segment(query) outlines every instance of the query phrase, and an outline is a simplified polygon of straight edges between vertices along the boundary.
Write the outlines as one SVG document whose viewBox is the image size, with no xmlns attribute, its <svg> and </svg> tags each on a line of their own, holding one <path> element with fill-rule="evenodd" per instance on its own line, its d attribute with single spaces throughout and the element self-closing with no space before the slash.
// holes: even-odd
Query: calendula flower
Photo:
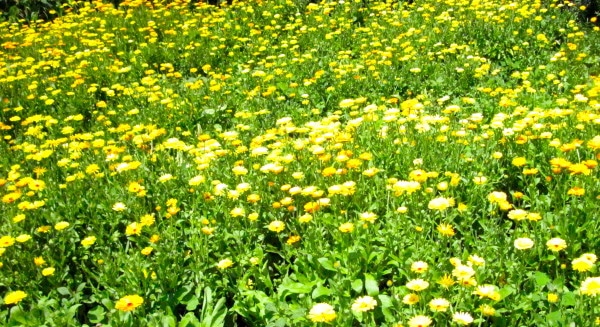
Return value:
<svg viewBox="0 0 600 327">
<path fill-rule="evenodd" d="M 405 295 L 402 300 L 403 303 L 409 305 L 413 305 L 419 302 L 420 298 L 417 294 L 413 293 L 408 293 L 410 294 Z"/>
<path fill-rule="evenodd" d="M 421 291 L 428 288 L 429 284 L 428 282 L 423 280 L 424 279 L 415 279 L 410 281 L 406 284 L 406 286 L 407 288 L 414 291 Z"/>
<path fill-rule="evenodd" d="M 341 224 L 338 228 L 342 233 L 351 233 L 354 229 L 354 224 L 353 224 L 349 222 Z"/>
<path fill-rule="evenodd" d="M 523 250 L 532 248 L 534 244 L 534 241 L 529 238 L 516 238 L 514 242 L 514 246 L 516 249 Z"/>
<path fill-rule="evenodd" d="M 415 272 L 416 273 L 423 273 L 427 271 L 428 269 L 428 265 L 426 262 L 422 261 L 416 261 L 411 264 L 411 271 Z"/>
<path fill-rule="evenodd" d="M 217 263 L 217 268 L 221 270 L 224 270 L 232 266 L 233 266 L 233 261 L 230 259 L 226 258 L 221 260 Z"/>
<path fill-rule="evenodd" d="M 87 248 L 94 244 L 96 241 L 96 237 L 94 236 L 89 236 L 85 238 L 81 241 L 81 243 L 82 245 Z"/>
<path fill-rule="evenodd" d="M 138 236 L 141 234 L 142 230 L 142 225 L 138 224 L 137 222 L 133 222 L 126 227 L 126 232 L 124 233 L 128 236 L 136 235 Z"/>
<path fill-rule="evenodd" d="M 568 246 L 567 245 L 566 241 L 560 238 L 553 238 L 549 240 L 548 240 L 546 244 L 547 248 L 552 251 L 557 252 L 562 250 L 566 248 Z"/>
<path fill-rule="evenodd" d="M 429 317 L 421 315 L 417 315 L 417 316 L 412 317 L 408 322 L 409 327 L 427 327 L 431 325 L 432 321 Z"/>
<path fill-rule="evenodd" d="M 450 198 L 439 197 L 431 200 L 428 205 L 428 208 L 432 210 L 444 211 L 450 207 L 454 206 L 455 202 L 454 199 Z"/>
<path fill-rule="evenodd" d="M 138 295 L 127 295 L 118 300 L 115 305 L 115 309 L 122 311 L 132 311 L 138 307 L 143 304 L 144 301 L 143 298 Z"/>
<path fill-rule="evenodd" d="M 51 267 L 49 267 L 42 270 L 42 275 L 45 276 L 50 276 L 54 274 L 55 270 L 55 268 Z"/>
<path fill-rule="evenodd" d="M 450 306 L 450 302 L 447 300 L 443 298 L 435 298 L 430 301 L 429 304 L 430 309 L 435 312 L 445 312 L 448 308 Z"/>
<path fill-rule="evenodd" d="M 65 221 L 61 221 L 61 222 L 56 223 L 54 227 L 55 229 L 55 230 L 59 231 L 65 229 L 71 225 L 69 223 Z"/>
<path fill-rule="evenodd" d="M 10 292 L 4 296 L 4 304 L 7 305 L 16 304 L 23 300 L 28 295 L 24 292 L 19 290 L 17 291 Z"/>
<path fill-rule="evenodd" d="M 366 312 L 372 310 L 377 306 L 377 302 L 373 297 L 369 296 L 364 296 L 356 299 L 353 303 L 351 309 L 356 312 Z"/>
<path fill-rule="evenodd" d="M 125 204 L 120 202 L 118 202 L 113 205 L 112 210 L 119 212 L 122 211 L 126 210 L 127 208 Z"/>
<path fill-rule="evenodd" d="M 375 213 L 369 212 L 364 212 L 359 215 L 360 219 L 360 220 L 365 221 L 373 224 L 378 217 Z"/>
<path fill-rule="evenodd" d="M 443 223 L 442 223 L 438 225 L 436 229 L 442 236 L 450 237 L 455 235 L 455 232 L 453 226 L 449 224 Z"/>
<path fill-rule="evenodd" d="M 572 266 L 573 270 L 575 270 L 579 272 L 584 272 L 588 271 L 593 267 L 594 263 L 586 259 L 587 258 L 579 257 L 581 258 L 577 258 L 572 261 Z"/>
<path fill-rule="evenodd" d="M 275 220 L 270 223 L 267 228 L 271 231 L 274 232 L 278 233 L 284 230 L 285 228 L 285 224 L 283 221 Z"/>
<path fill-rule="evenodd" d="M 308 317 L 311 321 L 315 323 L 322 322 L 327 323 L 332 321 L 336 319 L 337 315 L 334 309 L 330 304 L 324 303 L 316 303 L 310 310 Z"/>
<path fill-rule="evenodd" d="M 474 320 L 472 316 L 468 313 L 464 312 L 455 312 L 452 317 L 452 321 L 457 323 L 460 325 L 467 325 L 471 324 Z"/>
<path fill-rule="evenodd" d="M 587 277 L 582 283 L 580 289 L 580 293 L 584 295 L 594 296 L 594 297 L 600 293 L 600 277 Z"/>
</svg>

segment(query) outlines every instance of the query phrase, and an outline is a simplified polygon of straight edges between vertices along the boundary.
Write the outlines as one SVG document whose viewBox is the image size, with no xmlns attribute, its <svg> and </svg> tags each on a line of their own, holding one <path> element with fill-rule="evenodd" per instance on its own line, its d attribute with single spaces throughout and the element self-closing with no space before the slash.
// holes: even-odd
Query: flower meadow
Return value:
<svg viewBox="0 0 600 327">
<path fill-rule="evenodd" d="M 595 22 L 576 19 L 583 8 L 566 1 L 455 0 L 402 2 L 270 0 L 224 3 L 218 6 L 186 1 L 128 1 L 117 6 L 97 1 L 71 2 L 58 9 L 54 21 L 1 21 L 0 32 L 0 324 L 8 326 L 464 326 L 589 326 L 600 323 L 598 253 L 600 249 L 600 180 L 600 34 Z"/>
</svg>

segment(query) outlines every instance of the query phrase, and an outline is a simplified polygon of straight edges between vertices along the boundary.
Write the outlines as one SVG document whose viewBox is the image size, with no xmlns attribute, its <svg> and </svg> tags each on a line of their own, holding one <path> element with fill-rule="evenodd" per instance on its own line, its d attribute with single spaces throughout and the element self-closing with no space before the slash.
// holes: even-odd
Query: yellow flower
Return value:
<svg viewBox="0 0 600 327">
<path fill-rule="evenodd" d="M 40 266 L 44 265 L 46 262 L 43 258 L 43 257 L 39 256 L 41 257 L 35 257 L 34 260 L 34 264 L 39 267 Z"/>
<path fill-rule="evenodd" d="M 375 221 L 378 217 L 375 213 L 369 212 L 365 212 L 360 214 L 360 220 L 369 222 L 370 223 L 374 223 Z"/>
<path fill-rule="evenodd" d="M 115 307 L 117 310 L 124 311 L 131 311 L 142 305 L 144 301 L 143 298 L 138 295 L 128 295 L 123 297 L 116 302 Z"/>
<path fill-rule="evenodd" d="M 68 228 L 70 224 L 68 222 L 63 221 L 56 223 L 54 227 L 55 229 L 55 230 L 59 231 Z"/>
<path fill-rule="evenodd" d="M 50 276 L 54 274 L 55 270 L 55 268 L 51 267 L 49 267 L 42 270 L 42 275 L 45 276 Z"/>
<path fill-rule="evenodd" d="M 429 317 L 421 315 L 419 315 L 411 318 L 408 322 L 409 327 L 427 327 L 431 325 L 432 321 Z"/>
<path fill-rule="evenodd" d="M 475 271 L 469 266 L 460 264 L 453 269 L 452 274 L 455 277 L 460 280 L 464 280 L 468 279 L 474 275 L 475 275 Z"/>
<path fill-rule="evenodd" d="M 22 243 L 26 242 L 31 239 L 31 236 L 27 234 L 22 234 L 18 236 L 15 239 L 17 242 Z"/>
<path fill-rule="evenodd" d="M 133 222 L 126 227 L 126 231 L 125 232 L 127 236 L 136 235 L 140 235 L 142 231 L 142 225 L 138 224 L 137 222 Z"/>
<path fill-rule="evenodd" d="M 439 198 L 432 199 L 429 203 L 428 206 L 429 209 L 434 210 L 443 211 L 450 207 L 454 206 L 455 202 L 454 199 L 450 198 L 439 197 Z"/>
<path fill-rule="evenodd" d="M 420 261 L 416 261 L 411 264 L 411 271 L 415 272 L 420 274 L 426 272 L 428 269 L 428 265 L 426 262 Z"/>
<path fill-rule="evenodd" d="M 268 225 L 268 229 L 271 231 L 278 233 L 284 230 L 285 228 L 285 223 L 281 221 L 277 220 L 276 220 L 274 221 L 273 221 Z"/>
<path fill-rule="evenodd" d="M 152 247 L 145 247 L 145 248 L 141 250 L 141 254 L 148 256 L 149 255 L 152 253 L 153 249 Z"/>
<path fill-rule="evenodd" d="M 464 312 L 457 312 L 453 314 L 452 321 L 457 323 L 460 325 L 467 325 L 471 324 L 474 320 L 472 316 L 468 313 Z"/>
<path fill-rule="evenodd" d="M 336 319 L 337 315 L 333 307 L 326 303 L 316 303 L 310 310 L 308 315 L 308 319 L 315 323 L 322 322 L 328 323 Z"/>
<path fill-rule="evenodd" d="M 548 292 L 547 297 L 548 302 L 553 303 L 554 303 L 558 302 L 559 296 L 555 293 L 549 293 Z"/>
<path fill-rule="evenodd" d="M 581 286 L 580 289 L 580 293 L 584 295 L 595 296 L 599 294 L 600 294 L 600 277 L 588 277 L 583 281 Z"/>
<path fill-rule="evenodd" d="M 524 210 L 520 209 L 516 209 L 508 212 L 508 218 L 512 220 L 518 221 L 523 220 L 527 218 L 528 212 Z"/>
<path fill-rule="evenodd" d="M 567 243 L 563 239 L 557 238 L 553 238 L 549 240 L 548 240 L 546 244 L 549 250 L 556 252 L 560 251 L 566 248 L 567 247 Z"/>
<path fill-rule="evenodd" d="M 577 186 L 574 187 L 568 190 L 567 194 L 569 195 L 578 196 L 583 196 L 585 193 L 585 189 Z"/>
<path fill-rule="evenodd" d="M 514 246 L 516 249 L 523 250 L 532 248 L 534 244 L 534 241 L 529 238 L 516 238 L 514 242 Z"/>
<path fill-rule="evenodd" d="M 434 298 L 436 299 L 432 299 L 429 303 L 429 306 L 432 311 L 439 312 L 445 312 L 448 308 L 450 306 L 450 302 L 448 300 L 441 298 Z"/>
<path fill-rule="evenodd" d="M 85 238 L 81 241 L 81 243 L 82 245 L 87 248 L 94 244 L 96 241 L 96 237 L 94 236 L 89 236 Z"/>
<path fill-rule="evenodd" d="M 118 212 L 123 211 L 127 209 L 126 205 L 120 202 L 113 204 L 112 210 L 116 211 Z"/>
<path fill-rule="evenodd" d="M 235 208 L 230 211 L 230 215 L 233 217 L 237 217 L 244 216 L 245 214 L 245 210 L 242 208 L 238 208 L 240 207 L 236 208 Z"/>
<path fill-rule="evenodd" d="M 436 282 L 446 289 L 447 289 L 453 285 L 455 284 L 455 282 L 451 276 L 447 274 L 445 275 Z"/>
<path fill-rule="evenodd" d="M 420 298 L 417 294 L 411 293 L 408 294 L 403 297 L 402 303 L 409 305 L 413 305 L 419 302 Z"/>
<path fill-rule="evenodd" d="M 422 279 L 415 279 L 408 282 L 407 281 L 406 287 L 411 290 L 416 291 L 421 291 L 426 289 L 429 287 L 429 283 L 426 281 Z"/>
<path fill-rule="evenodd" d="M 438 228 L 436 228 L 439 233 L 444 236 L 450 237 L 455 235 L 455 232 L 452 226 L 453 225 L 442 223 L 441 224 L 436 227 Z"/>
<path fill-rule="evenodd" d="M 232 266 L 233 266 L 233 261 L 227 258 L 220 260 L 217 264 L 217 268 L 221 270 L 227 269 L 228 268 Z"/>
<path fill-rule="evenodd" d="M 577 258 L 572 261 L 572 266 L 573 270 L 575 270 L 579 272 L 584 272 L 588 271 L 593 267 L 594 263 L 586 259 L 587 258 L 579 257 L 581 258 Z"/>
<path fill-rule="evenodd" d="M 496 314 L 496 310 L 491 306 L 486 304 L 484 304 L 479 307 L 479 311 L 485 316 L 493 316 Z"/>
<path fill-rule="evenodd" d="M 25 292 L 18 290 L 20 291 L 14 291 L 9 293 L 5 295 L 4 300 L 4 304 L 9 305 L 18 303 L 26 297 L 28 296 Z"/>
<path fill-rule="evenodd" d="M 300 241 L 301 237 L 297 235 L 292 235 L 294 236 L 290 236 L 286 242 L 289 245 L 291 245 L 299 241 Z"/>
<path fill-rule="evenodd" d="M 352 311 L 359 312 L 366 312 L 372 310 L 377 306 L 377 302 L 373 297 L 369 296 L 364 296 L 356 299 L 353 303 L 351 307 Z"/>
<path fill-rule="evenodd" d="M 516 157 L 512 160 L 512 164 L 515 166 L 519 167 L 525 165 L 527 161 L 526 162 L 526 158 L 522 157 Z"/>
<path fill-rule="evenodd" d="M 354 224 L 353 224 L 349 222 L 341 224 L 338 228 L 342 233 L 351 233 L 354 229 Z"/>
</svg>

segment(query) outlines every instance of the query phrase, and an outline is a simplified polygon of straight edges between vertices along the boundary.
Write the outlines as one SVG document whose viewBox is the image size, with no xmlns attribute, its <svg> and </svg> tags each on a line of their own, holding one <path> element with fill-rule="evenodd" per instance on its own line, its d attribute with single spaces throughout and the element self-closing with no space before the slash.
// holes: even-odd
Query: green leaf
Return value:
<svg viewBox="0 0 600 327">
<path fill-rule="evenodd" d="M 106 312 L 102 306 L 96 306 L 96 307 L 89 311 L 88 312 L 88 317 L 91 323 L 99 324 L 100 323 L 104 320 Z"/>
<path fill-rule="evenodd" d="M 174 327 L 176 326 L 176 322 L 174 318 L 171 316 L 163 316 L 163 317 L 161 321 L 162 327 Z"/>
<path fill-rule="evenodd" d="M 337 270 L 333 265 L 333 264 L 328 258 L 322 257 L 323 258 L 318 258 L 317 260 L 321 265 L 324 269 L 331 271 L 337 271 Z"/>
<path fill-rule="evenodd" d="M 188 311 L 192 311 L 196 309 L 199 303 L 199 301 L 198 299 L 195 295 L 191 297 L 191 299 L 187 302 L 186 309 Z"/>
<path fill-rule="evenodd" d="M 546 321 L 550 324 L 558 324 L 563 322 L 564 321 L 564 317 L 563 317 L 561 312 L 559 311 L 555 311 L 546 315 Z"/>
<path fill-rule="evenodd" d="M 319 285 L 313 290 L 312 295 L 311 294 L 312 299 L 316 299 L 322 296 L 332 295 L 330 294 L 334 293 L 328 288 L 321 285 Z"/>
<path fill-rule="evenodd" d="M 381 294 L 378 297 L 382 308 L 388 308 L 393 307 L 393 302 L 391 297 L 387 295 Z"/>
<path fill-rule="evenodd" d="M 563 294 L 561 301 L 561 305 L 564 306 L 574 306 L 577 304 L 577 300 L 575 294 L 572 292 L 567 292 Z"/>
<path fill-rule="evenodd" d="M 70 290 L 69 292 L 68 288 L 64 287 L 58 287 L 57 290 L 58 293 L 64 296 L 70 295 Z"/>
<path fill-rule="evenodd" d="M 358 293 L 361 293 L 363 289 L 363 281 L 360 279 L 355 279 L 351 284 L 353 290 Z"/>
<path fill-rule="evenodd" d="M 365 274 L 365 288 L 368 295 L 372 296 L 376 296 L 379 294 L 379 290 L 378 283 L 373 276 L 369 274 Z"/>
<path fill-rule="evenodd" d="M 533 275 L 534 280 L 537 287 L 542 287 L 548 284 L 551 280 L 548 276 L 548 275 L 542 272 L 536 271 Z"/>
<path fill-rule="evenodd" d="M 198 319 L 194 314 L 193 312 L 188 312 L 181 320 L 178 325 L 178 327 L 186 327 L 191 326 L 196 327 L 201 326 L 201 325 Z"/>
</svg>

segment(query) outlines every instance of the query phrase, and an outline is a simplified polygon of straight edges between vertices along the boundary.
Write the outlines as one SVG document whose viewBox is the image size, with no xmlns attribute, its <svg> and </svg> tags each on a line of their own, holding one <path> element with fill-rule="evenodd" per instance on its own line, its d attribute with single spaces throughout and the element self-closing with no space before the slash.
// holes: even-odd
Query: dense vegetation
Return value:
<svg viewBox="0 0 600 327">
<path fill-rule="evenodd" d="M 0 197 L 0 322 L 9 326 L 71 326 L 105 324 L 115 326 L 310 326 L 314 324 L 384 326 L 474 325 L 525 326 L 590 325 L 599 321 L 600 276 L 597 269 L 600 147 L 600 39 L 594 17 L 581 18 L 579 5 L 557 1 L 494 1 L 462 0 L 398 2 L 345 1 L 314 3 L 277 0 L 225 3 L 219 6 L 183 1 L 129 1 L 119 3 L 65 2 L 57 9 L 44 9 L 52 20 L 29 19 L 19 10 L 0 22 Z"/>
</svg>

